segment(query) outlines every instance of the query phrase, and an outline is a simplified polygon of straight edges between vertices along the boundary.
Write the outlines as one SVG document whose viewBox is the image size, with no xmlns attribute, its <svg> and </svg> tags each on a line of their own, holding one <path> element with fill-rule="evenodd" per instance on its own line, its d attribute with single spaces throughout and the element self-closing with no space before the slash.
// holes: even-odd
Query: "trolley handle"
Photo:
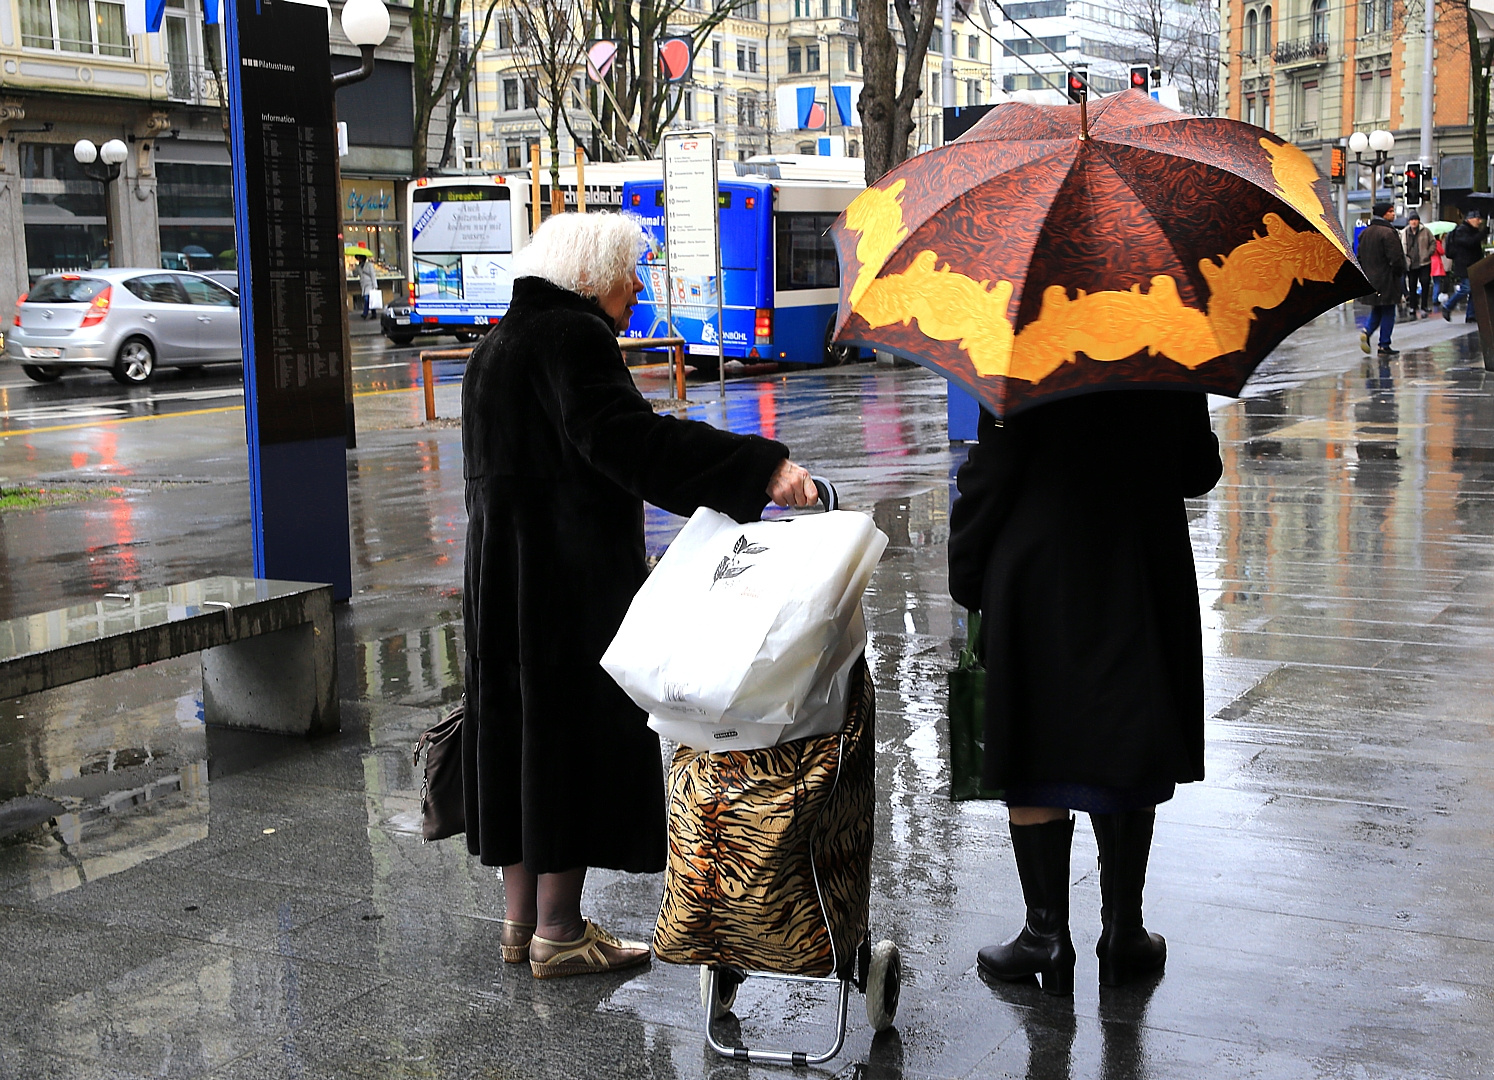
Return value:
<svg viewBox="0 0 1494 1080">
<path fill-rule="evenodd" d="M 828 479 L 818 476 L 810 476 L 817 492 L 818 500 L 817 505 L 825 512 L 833 511 L 839 509 L 839 498 L 837 489 Z"/>
</svg>

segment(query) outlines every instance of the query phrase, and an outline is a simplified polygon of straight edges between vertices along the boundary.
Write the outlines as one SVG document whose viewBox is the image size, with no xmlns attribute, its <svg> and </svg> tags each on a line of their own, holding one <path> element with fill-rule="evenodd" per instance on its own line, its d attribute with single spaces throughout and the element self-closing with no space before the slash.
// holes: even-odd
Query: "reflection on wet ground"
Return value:
<svg viewBox="0 0 1494 1080">
<path fill-rule="evenodd" d="M 1486 867 L 1494 799 L 1494 401 L 1469 339 L 1442 334 L 1387 364 L 1344 354 L 1354 337 L 1326 328 L 1305 375 L 1284 362 L 1263 373 L 1264 393 L 1214 408 L 1227 468 L 1218 490 L 1189 506 L 1205 622 L 1209 775 L 1161 811 L 1150 877 L 1147 921 L 1171 943 L 1167 975 L 1146 985 L 1098 992 L 1091 948 L 1099 927 L 1094 842 L 1081 822 L 1073 862 L 1073 930 L 1081 961 L 1072 1004 L 1019 985 L 987 985 L 974 970 L 975 949 L 1016 929 L 1021 900 L 999 806 L 948 803 L 943 681 L 965 628 L 944 593 L 950 477 L 965 451 L 945 441 L 943 383 L 919 371 L 866 366 L 732 383 L 726 402 L 692 403 L 688 415 L 779 438 L 840 485 L 846 505 L 872 513 L 892 542 L 865 600 L 878 705 L 878 791 L 872 932 L 902 946 L 906 975 L 898 1028 L 875 1039 L 855 1012 L 845 1054 L 812 1075 L 854 1077 L 1461 1077 L 1482 1075 L 1494 1046 L 1494 951 Z M 454 841 L 421 844 L 412 743 L 460 689 L 462 496 L 459 431 L 369 426 L 350 462 L 356 598 L 338 617 L 344 732 L 309 743 L 204 728 L 194 660 L 0 704 L 0 987 L 0 1077 L 735 1077 L 783 1074 L 710 1057 L 702 1044 L 695 972 L 658 964 L 635 975 L 541 983 L 498 957 L 502 886 Z M 76 506 L 0 522 L 1 617 L 60 605 L 120 572 L 126 548 L 146 585 L 235 571 L 242 526 L 232 438 L 204 421 L 197 437 L 149 459 L 144 471 L 220 478 L 197 504 L 156 488 L 128 500 L 128 533 L 99 534 Z M 745 1040 L 824 1041 L 834 1009 L 817 994 L 749 982 L 730 1022 Z M 616 932 L 646 937 L 657 907 L 658 878 L 593 874 L 587 910 Z M 648 547 L 661 552 L 681 520 L 650 511 Z"/>
</svg>

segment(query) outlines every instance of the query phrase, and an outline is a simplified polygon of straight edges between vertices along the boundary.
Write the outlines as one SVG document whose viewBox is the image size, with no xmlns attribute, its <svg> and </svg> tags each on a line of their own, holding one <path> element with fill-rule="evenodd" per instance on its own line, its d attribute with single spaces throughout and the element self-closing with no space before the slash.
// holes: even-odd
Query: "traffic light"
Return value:
<svg viewBox="0 0 1494 1080">
<path fill-rule="evenodd" d="M 1418 207 L 1422 204 L 1424 196 L 1424 186 L 1422 170 L 1422 164 L 1418 161 L 1407 162 L 1404 168 L 1404 188 L 1405 206 L 1410 207 Z"/>
<path fill-rule="evenodd" d="M 1151 84 L 1153 89 L 1159 89 L 1162 85 L 1162 69 L 1159 67 L 1153 67 L 1150 72 L 1151 78 Z"/>
<path fill-rule="evenodd" d="M 1144 93 L 1149 93 L 1150 68 L 1148 64 L 1132 64 L 1129 69 L 1129 87 Z"/>
<path fill-rule="evenodd" d="M 1073 103 L 1081 103 L 1087 101 L 1088 79 L 1088 67 L 1076 67 L 1068 70 L 1066 83 L 1068 100 Z"/>
</svg>

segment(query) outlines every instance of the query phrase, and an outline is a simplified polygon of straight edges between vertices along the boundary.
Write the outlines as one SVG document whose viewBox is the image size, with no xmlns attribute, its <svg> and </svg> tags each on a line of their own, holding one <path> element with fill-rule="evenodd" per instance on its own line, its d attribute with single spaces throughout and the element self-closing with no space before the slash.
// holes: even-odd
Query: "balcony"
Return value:
<svg viewBox="0 0 1494 1080">
<path fill-rule="evenodd" d="M 1327 34 L 1315 34 L 1289 41 L 1281 41 L 1276 44 L 1273 56 L 1274 61 L 1278 64 L 1290 64 L 1325 60 L 1329 52 L 1329 39 Z"/>
<path fill-rule="evenodd" d="M 171 100 L 200 105 L 217 106 L 228 99 L 226 77 L 221 73 L 200 65 L 173 62 L 168 62 L 166 77 L 166 96 Z"/>
</svg>

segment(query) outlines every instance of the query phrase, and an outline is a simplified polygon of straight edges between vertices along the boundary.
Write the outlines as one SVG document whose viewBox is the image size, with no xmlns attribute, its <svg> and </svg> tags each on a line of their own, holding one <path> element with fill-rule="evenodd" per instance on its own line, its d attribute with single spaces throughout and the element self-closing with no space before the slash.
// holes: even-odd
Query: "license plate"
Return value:
<svg viewBox="0 0 1494 1080">
<path fill-rule="evenodd" d="M 392 321 L 397 325 L 409 325 L 411 321 L 408 317 L 397 317 Z"/>
<path fill-rule="evenodd" d="M 29 347 L 24 350 L 25 354 L 28 359 L 60 359 L 63 354 L 62 348 L 45 348 L 45 347 L 33 348 Z"/>
</svg>

